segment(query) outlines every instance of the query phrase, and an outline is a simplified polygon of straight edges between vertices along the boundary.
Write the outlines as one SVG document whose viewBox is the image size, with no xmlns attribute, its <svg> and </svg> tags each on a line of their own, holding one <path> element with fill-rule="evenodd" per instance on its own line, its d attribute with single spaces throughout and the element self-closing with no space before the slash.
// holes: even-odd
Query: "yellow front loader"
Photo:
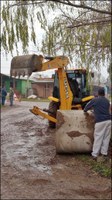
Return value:
<svg viewBox="0 0 112 200">
<path fill-rule="evenodd" d="M 65 56 L 47 57 L 40 56 L 33 54 L 34 55 L 17 56 L 12 59 L 11 66 L 11 76 L 29 75 L 30 76 L 32 72 L 36 72 L 45 71 L 51 69 L 56 69 L 55 73 L 54 80 L 53 96 L 49 97 L 50 101 L 49 108 L 42 110 L 36 106 L 29 110 L 36 115 L 40 115 L 43 117 L 48 119 L 49 123 L 49 127 L 54 128 L 56 127 L 56 142 L 57 152 L 63 152 L 86 151 L 86 152 L 90 151 L 92 147 L 93 133 L 93 122 L 91 123 L 89 117 L 89 123 L 91 126 L 88 125 L 88 121 L 83 112 L 85 105 L 95 96 L 91 96 L 89 92 L 86 87 L 87 83 L 87 74 L 86 70 L 82 69 L 74 69 L 70 70 L 66 68 L 69 63 L 69 59 Z M 82 144 L 82 148 L 79 146 L 81 140 L 84 145 L 84 149 Z M 79 128 L 76 128 L 79 123 Z M 65 137 L 60 138 L 61 135 Z M 80 129 L 83 124 L 82 130 Z M 62 129 L 60 134 L 60 128 Z M 84 123 L 87 125 L 85 127 Z M 72 134 L 67 135 L 72 132 Z M 75 149 L 73 148 L 75 144 Z M 69 124 L 67 125 L 68 120 Z M 67 144 L 69 144 L 68 146 L 67 148 Z M 78 118 L 78 122 L 77 121 Z"/>
</svg>

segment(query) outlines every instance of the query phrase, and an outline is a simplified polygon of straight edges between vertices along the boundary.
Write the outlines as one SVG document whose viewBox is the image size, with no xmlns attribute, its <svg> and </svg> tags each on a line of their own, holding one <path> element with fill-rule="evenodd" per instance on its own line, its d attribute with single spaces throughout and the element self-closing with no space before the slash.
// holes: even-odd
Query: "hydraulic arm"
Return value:
<svg viewBox="0 0 112 200">
<path fill-rule="evenodd" d="M 71 109 L 72 95 L 72 94 L 70 91 L 69 84 L 68 86 L 66 74 L 64 70 L 64 67 L 68 66 L 69 60 L 68 58 L 64 56 L 48 57 L 43 57 L 42 55 L 38 55 L 32 54 L 34 55 L 27 55 L 17 56 L 12 59 L 11 66 L 11 70 L 10 72 L 11 76 L 18 76 L 22 75 L 23 76 L 28 75 L 29 77 L 32 73 L 33 72 L 38 72 L 45 71 L 51 69 L 58 69 L 58 71 L 60 82 L 60 89 L 62 92 L 60 96 L 62 102 L 63 99 L 64 104 L 65 105 L 61 104 L 62 110 L 64 106 L 67 109 Z M 31 112 L 36 115 L 39 115 L 50 120 L 55 123 L 56 123 L 57 120 L 49 115 L 49 114 L 44 113 L 48 111 L 44 110 L 42 110 L 35 106 L 34 105 L 33 109 L 30 109 L 30 113 Z M 50 100 L 59 102 L 59 99 L 58 99 L 51 97 L 50 96 Z M 46 60 L 48 61 L 45 61 Z"/>
</svg>

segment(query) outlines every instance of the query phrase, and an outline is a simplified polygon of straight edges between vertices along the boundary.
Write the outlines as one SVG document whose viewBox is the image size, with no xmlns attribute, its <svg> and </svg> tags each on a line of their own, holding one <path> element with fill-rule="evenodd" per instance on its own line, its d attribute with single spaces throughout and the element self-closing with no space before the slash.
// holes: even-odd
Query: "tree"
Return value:
<svg viewBox="0 0 112 200">
<path fill-rule="evenodd" d="M 109 79 L 111 83 L 112 80 L 112 60 L 111 60 L 109 65 L 108 67 Z"/>
<path fill-rule="evenodd" d="M 54 56 L 60 53 L 60 52 L 66 55 L 68 55 L 71 61 L 74 61 L 74 57 L 79 66 L 85 66 L 89 69 L 95 66 L 99 68 L 102 62 L 110 59 L 111 45 L 111 1 L 98 1 L 100 0 L 92 1 L 88 1 L 82 0 L 78 1 L 62 0 L 28 0 L 16 0 L 14 1 L 6 1 L 3 3 L 1 12 L 2 16 L 2 35 L 1 40 L 2 46 L 6 53 L 10 52 L 12 53 L 15 47 L 18 49 L 18 43 L 22 43 L 23 52 L 26 53 L 28 49 L 29 41 L 33 41 L 34 45 L 38 45 L 37 44 L 38 33 L 35 32 L 35 25 L 34 21 L 37 20 L 41 23 L 41 27 L 45 32 L 45 37 L 43 38 L 41 51 L 45 54 L 54 55 Z M 58 14 L 53 20 L 50 24 L 47 19 L 48 15 L 51 11 L 54 15 L 56 11 Z"/>
</svg>

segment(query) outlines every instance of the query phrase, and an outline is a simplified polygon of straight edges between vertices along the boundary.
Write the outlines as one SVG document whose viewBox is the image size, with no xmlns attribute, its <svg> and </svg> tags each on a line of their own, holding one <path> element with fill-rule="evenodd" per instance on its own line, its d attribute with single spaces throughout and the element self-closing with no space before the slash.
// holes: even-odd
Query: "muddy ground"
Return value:
<svg viewBox="0 0 112 200">
<path fill-rule="evenodd" d="M 48 130 L 48 122 L 40 117 L 36 116 L 29 112 L 29 109 L 33 107 L 33 105 L 37 105 L 37 103 L 30 102 L 16 102 L 12 108 L 8 105 L 1 109 L 1 192 L 2 194 L 1 199 L 21 199 L 77 199 L 111 199 L 111 180 L 107 178 L 102 177 L 93 171 L 91 169 L 87 164 L 87 166 L 73 155 L 62 155 L 56 154 L 55 145 L 55 135 L 52 130 Z M 48 103 L 38 103 L 38 105 L 42 108 L 48 107 Z"/>
</svg>

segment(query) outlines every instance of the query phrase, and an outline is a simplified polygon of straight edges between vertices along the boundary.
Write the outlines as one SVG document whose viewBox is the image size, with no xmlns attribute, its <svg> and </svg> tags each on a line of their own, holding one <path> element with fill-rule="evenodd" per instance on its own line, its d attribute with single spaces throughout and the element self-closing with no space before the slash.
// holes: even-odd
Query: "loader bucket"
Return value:
<svg viewBox="0 0 112 200">
<path fill-rule="evenodd" d="M 17 56 L 13 57 L 12 61 L 11 62 L 11 66 L 10 75 L 13 76 L 18 76 L 22 75 L 23 76 L 28 75 L 29 77 L 32 73 L 33 72 L 41 71 L 43 56 L 39 55 L 39 56 L 34 54 L 32 55 L 27 55 Z"/>
<path fill-rule="evenodd" d="M 57 116 L 56 135 L 56 152 L 61 153 L 73 153 L 77 152 L 80 153 L 91 152 L 93 143 L 94 122 L 94 116 L 90 113 L 89 112 L 89 116 L 86 116 L 83 111 L 84 110 L 58 110 L 57 112 Z"/>
</svg>

